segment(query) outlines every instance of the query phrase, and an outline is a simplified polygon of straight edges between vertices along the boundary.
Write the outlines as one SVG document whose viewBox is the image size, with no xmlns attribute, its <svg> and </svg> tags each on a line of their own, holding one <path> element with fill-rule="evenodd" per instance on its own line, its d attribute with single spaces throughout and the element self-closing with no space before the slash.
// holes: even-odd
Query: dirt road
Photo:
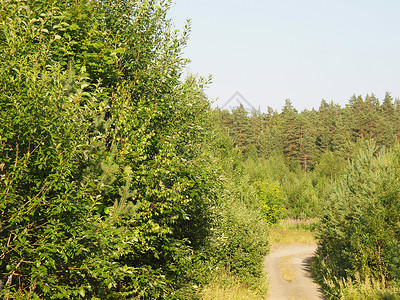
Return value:
<svg viewBox="0 0 400 300">
<path fill-rule="evenodd" d="M 266 271 L 270 283 L 269 290 L 269 295 L 268 299 L 273 300 L 283 300 L 287 299 L 291 300 L 320 299 L 324 299 L 322 294 L 319 290 L 319 286 L 315 283 L 313 281 L 309 272 L 309 265 L 310 261 L 313 256 L 316 249 L 316 245 L 302 244 L 293 244 L 281 246 L 277 245 L 273 247 L 270 253 L 265 260 Z"/>
</svg>

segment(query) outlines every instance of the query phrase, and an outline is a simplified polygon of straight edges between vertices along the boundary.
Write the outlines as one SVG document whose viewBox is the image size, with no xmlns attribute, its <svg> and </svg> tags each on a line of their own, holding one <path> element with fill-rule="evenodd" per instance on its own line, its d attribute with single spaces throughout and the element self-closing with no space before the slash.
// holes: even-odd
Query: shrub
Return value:
<svg viewBox="0 0 400 300">
<path fill-rule="evenodd" d="M 317 254 L 324 274 L 328 274 L 326 279 L 337 283 L 335 288 L 339 288 L 338 282 L 345 277 L 354 279 L 357 273 L 362 282 L 364 278 L 374 278 L 379 280 L 382 276 L 388 284 L 395 284 L 399 279 L 399 261 L 394 253 L 398 253 L 400 244 L 399 237 L 399 220 L 400 216 L 399 205 L 400 186 L 399 181 L 398 156 L 383 149 L 379 151 L 373 141 L 369 141 L 364 150 L 360 151 L 359 155 L 348 167 L 347 172 L 336 186 L 330 199 L 331 203 L 330 209 L 322 218 L 318 235 L 319 248 Z"/>
<path fill-rule="evenodd" d="M 262 291 L 263 281 L 265 281 L 263 274 L 263 260 L 269 248 L 269 239 L 267 226 L 263 221 L 263 217 L 259 212 L 248 207 L 243 201 L 233 199 L 224 201 L 221 208 L 220 217 L 216 231 L 212 250 L 219 261 L 218 265 L 223 267 L 237 276 L 240 280 L 256 290 Z"/>
<path fill-rule="evenodd" d="M 230 137 L 219 132 L 213 140 L 213 155 L 218 158 L 218 163 L 220 167 L 219 173 L 223 175 L 222 188 L 218 194 L 219 200 L 214 208 L 216 216 L 210 240 L 210 256 L 214 257 L 212 268 L 218 274 L 220 268 L 236 278 L 257 293 L 261 294 L 265 293 L 265 278 L 263 272 L 263 261 L 269 247 L 269 231 L 260 208 L 260 202 L 255 189 L 249 179 L 249 175 L 245 167 L 249 160 L 243 161 L 240 154 L 232 144 L 219 142 Z"/>
<path fill-rule="evenodd" d="M 264 217 L 264 221 L 269 224 L 276 224 L 281 218 L 284 205 L 287 201 L 280 188 L 280 184 L 276 182 L 271 183 L 266 180 L 255 182 L 255 186 L 257 195 L 259 200 L 260 209 Z"/>
<path fill-rule="evenodd" d="M 0 0 L 0 212 L 0 279 L 2 283 L 1 297 L 14 299 L 85 298 L 119 299 L 132 298 L 141 299 L 186 298 L 193 296 L 193 284 L 200 280 L 197 275 L 202 267 L 203 251 L 209 231 L 216 186 L 204 141 L 208 131 L 203 126 L 210 107 L 201 89 L 206 82 L 190 77 L 182 83 L 180 77 L 186 60 L 180 56 L 187 39 L 187 29 L 181 34 L 175 31 L 166 16 L 171 1 L 98 1 L 86 0 L 70 2 L 57 1 L 16 1 Z"/>
</svg>

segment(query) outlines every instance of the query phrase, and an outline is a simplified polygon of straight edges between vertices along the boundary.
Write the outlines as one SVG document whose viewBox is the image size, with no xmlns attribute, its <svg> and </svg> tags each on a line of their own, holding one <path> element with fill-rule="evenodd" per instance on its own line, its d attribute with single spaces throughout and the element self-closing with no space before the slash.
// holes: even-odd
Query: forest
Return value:
<svg viewBox="0 0 400 300">
<path fill-rule="evenodd" d="M 319 219 L 314 231 L 319 245 L 314 265 L 315 273 L 327 297 L 339 300 L 349 286 L 360 291 L 367 283 L 378 284 L 383 288 L 369 290 L 376 297 L 396 297 L 400 290 L 400 203 L 400 101 L 389 94 L 379 101 L 374 95 L 352 96 L 345 108 L 323 100 L 318 110 L 297 111 L 288 99 L 280 112 L 271 110 L 248 112 L 242 107 L 229 110 L 212 109 L 205 91 L 211 79 L 192 75 L 182 78 L 189 60 L 182 55 L 190 34 L 190 23 L 178 31 L 167 15 L 173 1 L 155 0 L 80 0 L 69 2 L 54 0 L 0 0 L 0 297 L 6 299 L 201 299 L 205 288 L 216 278 L 232 278 L 262 298 L 268 292 L 262 262 L 270 247 L 270 229 L 284 218 Z"/>
</svg>

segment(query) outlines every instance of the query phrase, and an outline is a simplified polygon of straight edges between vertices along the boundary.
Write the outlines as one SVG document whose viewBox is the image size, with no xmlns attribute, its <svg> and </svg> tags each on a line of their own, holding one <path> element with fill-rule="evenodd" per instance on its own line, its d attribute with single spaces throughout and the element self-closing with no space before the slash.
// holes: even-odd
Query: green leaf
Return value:
<svg viewBox="0 0 400 300">
<path fill-rule="evenodd" d="M 69 27 L 70 30 L 73 31 L 78 30 L 80 28 L 78 24 L 74 23 L 75 24 L 71 24 Z"/>
</svg>

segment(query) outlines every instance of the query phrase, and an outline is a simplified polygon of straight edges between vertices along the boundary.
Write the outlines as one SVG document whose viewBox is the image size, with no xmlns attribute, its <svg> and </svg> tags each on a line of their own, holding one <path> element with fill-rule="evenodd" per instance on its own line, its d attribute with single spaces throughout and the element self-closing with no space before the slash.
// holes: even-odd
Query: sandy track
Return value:
<svg viewBox="0 0 400 300">
<path fill-rule="evenodd" d="M 324 299 L 318 285 L 314 282 L 309 272 L 309 264 L 311 259 L 314 255 L 316 249 L 316 245 L 302 244 L 293 244 L 291 245 L 280 246 L 278 245 L 273 247 L 270 253 L 265 260 L 265 265 L 268 279 L 270 284 L 269 289 L 269 295 L 268 299 L 273 300 L 283 300 L 287 299 L 291 300 L 314 299 Z"/>
</svg>

